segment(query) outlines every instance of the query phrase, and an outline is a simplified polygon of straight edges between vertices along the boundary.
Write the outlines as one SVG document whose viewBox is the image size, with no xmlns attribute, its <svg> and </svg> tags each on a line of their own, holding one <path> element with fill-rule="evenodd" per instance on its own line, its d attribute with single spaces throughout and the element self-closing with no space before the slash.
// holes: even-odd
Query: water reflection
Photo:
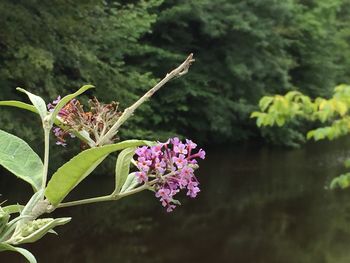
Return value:
<svg viewBox="0 0 350 263">
<path fill-rule="evenodd" d="M 332 177 L 342 171 L 342 163 L 346 158 L 350 158 L 350 140 L 342 140 L 338 142 L 310 144 L 299 150 L 288 150 L 264 148 L 253 146 L 237 146 L 227 150 L 213 149 L 209 151 L 208 158 L 203 164 L 199 175 L 202 183 L 202 191 L 197 201 L 187 200 L 172 214 L 165 213 L 151 193 L 143 193 L 118 202 L 63 209 L 56 212 L 55 216 L 73 216 L 73 220 L 70 224 L 58 229 L 59 237 L 47 236 L 41 242 L 27 246 L 37 256 L 39 263 L 72 262 L 84 262 L 163 263 L 183 262 L 288 263 L 350 263 L 350 252 L 347 248 L 350 243 L 350 191 L 332 192 L 325 189 Z M 94 175 L 71 197 L 74 199 L 87 193 L 108 193 L 111 189 L 113 177 Z M 8 176 L 0 181 L 4 196 L 13 201 L 25 200 L 27 188 L 15 189 L 4 189 L 3 185 L 12 185 L 14 180 Z M 0 254 L 1 262 L 23 262 L 20 257 L 10 254 Z"/>
</svg>

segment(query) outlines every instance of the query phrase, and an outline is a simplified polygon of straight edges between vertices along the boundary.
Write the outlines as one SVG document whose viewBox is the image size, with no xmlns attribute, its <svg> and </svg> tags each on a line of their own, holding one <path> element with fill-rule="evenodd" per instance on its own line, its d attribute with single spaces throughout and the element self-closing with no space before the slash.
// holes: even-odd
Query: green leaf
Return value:
<svg viewBox="0 0 350 263">
<path fill-rule="evenodd" d="M 133 189 L 139 184 L 137 180 L 136 173 L 134 172 L 128 175 L 126 180 L 120 192 L 121 193 L 123 193 L 129 191 Z"/>
<path fill-rule="evenodd" d="M 345 173 L 347 174 L 343 174 L 333 179 L 330 185 L 330 188 L 333 189 L 337 188 L 338 187 L 342 189 L 348 188 L 350 185 L 350 173 Z"/>
<path fill-rule="evenodd" d="M 38 155 L 34 152 L 26 142 L 19 138 L 11 134 L 4 131 L 0 130 L 0 165 L 1 165 L 21 179 L 29 183 L 33 186 L 35 190 L 39 189 L 41 185 L 43 172 L 43 165 L 41 160 Z"/>
<path fill-rule="evenodd" d="M 250 118 L 258 118 L 263 114 L 260 112 L 254 111 L 256 112 L 252 112 L 250 116 Z"/>
<path fill-rule="evenodd" d="M 348 159 L 344 161 L 344 165 L 346 168 L 350 168 L 350 159 Z"/>
<path fill-rule="evenodd" d="M 0 243 L 6 241 L 10 240 L 9 239 L 13 234 L 17 226 L 19 226 L 18 224 L 22 223 L 18 221 L 20 221 L 24 219 L 28 220 L 29 219 L 33 217 L 29 216 L 18 216 L 6 224 L 5 228 L 3 230 L 0 234 Z"/>
<path fill-rule="evenodd" d="M 302 94 L 298 91 L 292 91 L 288 92 L 285 96 L 285 98 L 289 101 L 293 101 L 295 98 L 296 97 L 301 95 Z"/>
<path fill-rule="evenodd" d="M 52 122 L 53 122 L 61 109 L 70 101 L 76 97 L 83 93 L 87 90 L 95 87 L 91 85 L 84 85 L 84 86 L 79 89 L 79 90 L 72 94 L 66 96 L 61 99 L 54 109 L 51 116 Z"/>
<path fill-rule="evenodd" d="M 129 147 L 131 148 L 127 148 L 120 152 L 117 159 L 115 173 L 116 182 L 115 189 L 114 193 L 119 193 L 126 180 L 130 170 L 130 166 L 131 160 L 133 157 L 135 153 L 136 148 L 134 147 Z"/>
<path fill-rule="evenodd" d="M 10 216 L 8 212 L 4 210 L 0 207 L 0 239 L 1 237 L 2 232 L 6 229 L 6 226 L 10 218 Z"/>
<path fill-rule="evenodd" d="M 311 130 L 313 131 L 309 131 L 307 134 L 307 139 L 309 140 L 314 136 L 315 132 L 315 130 Z"/>
<path fill-rule="evenodd" d="M 80 153 L 62 166 L 54 173 L 46 188 L 45 195 L 52 205 L 57 206 L 68 194 L 72 190 L 96 168 L 110 153 L 117 151 L 122 150 L 129 147 L 135 147 L 143 145 L 148 145 L 152 144 L 152 142 L 141 140 L 128 140 L 115 144 L 107 145 L 86 150 Z"/>
<path fill-rule="evenodd" d="M 15 205 L 10 205 L 2 208 L 6 213 L 10 214 L 19 213 L 23 210 L 24 206 L 22 205 L 17 204 Z"/>
<path fill-rule="evenodd" d="M 258 127 L 261 127 L 263 125 L 264 119 L 263 117 L 259 117 L 256 122 Z"/>
<path fill-rule="evenodd" d="M 348 109 L 347 105 L 344 102 L 340 101 L 335 101 L 335 107 L 338 113 L 342 116 L 343 116 L 347 113 Z"/>
<path fill-rule="evenodd" d="M 21 88 L 17 88 L 17 90 L 26 94 L 29 98 L 32 103 L 37 110 L 42 120 L 46 117 L 47 113 L 47 107 L 45 102 L 42 98 L 27 91 Z"/>
<path fill-rule="evenodd" d="M 47 232 L 58 236 L 58 234 L 55 230 L 51 229 Z"/>
<path fill-rule="evenodd" d="M 278 126 L 281 127 L 285 124 L 285 120 L 283 116 L 279 115 L 275 118 L 277 119 L 275 120 Z"/>
<path fill-rule="evenodd" d="M 25 225 L 23 229 L 21 234 L 28 232 L 28 235 L 22 236 L 20 236 L 16 241 L 15 239 L 15 244 L 17 244 L 32 243 L 37 241 L 40 239 L 51 230 L 55 227 L 58 226 L 66 224 L 71 221 L 71 217 L 67 217 L 65 218 L 55 218 L 57 219 L 49 218 L 39 219 L 29 222 L 29 224 Z"/>
<path fill-rule="evenodd" d="M 273 101 L 274 99 L 273 97 L 269 96 L 264 96 L 264 97 L 260 99 L 259 104 L 259 108 L 260 106 L 261 111 L 265 111 Z"/>
<path fill-rule="evenodd" d="M 0 101 L 0 106 L 10 106 L 19 108 L 23 109 L 36 113 L 38 113 L 37 109 L 34 106 L 23 102 L 17 101 L 11 100 L 13 101 Z"/>
<path fill-rule="evenodd" d="M 34 256 L 29 251 L 25 249 L 12 246 L 8 244 L 2 243 L 0 243 L 0 252 L 5 251 L 10 251 L 17 252 L 23 255 L 28 261 L 28 262 L 33 263 L 37 263 L 37 262 Z"/>
</svg>

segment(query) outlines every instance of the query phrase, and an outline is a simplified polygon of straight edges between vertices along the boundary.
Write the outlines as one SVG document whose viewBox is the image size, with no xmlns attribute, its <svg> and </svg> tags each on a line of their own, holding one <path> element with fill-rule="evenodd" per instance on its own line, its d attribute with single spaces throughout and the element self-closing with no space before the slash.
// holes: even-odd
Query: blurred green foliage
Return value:
<svg viewBox="0 0 350 263">
<path fill-rule="evenodd" d="M 348 81 L 349 55 L 349 46 L 347 41 L 349 37 L 348 22 L 349 1 L 301 1 L 289 0 L 285 1 L 263 0 L 234 1 L 220 0 L 216 1 L 204 0 L 193 1 L 171 0 L 163 3 L 160 8 L 159 18 L 153 27 L 153 33 L 145 38 L 151 45 L 158 47 L 158 52 L 154 51 L 152 59 L 144 58 L 148 70 L 153 65 L 153 71 L 158 75 L 165 72 L 162 63 L 168 58 L 167 64 L 172 64 L 181 54 L 192 51 L 196 54 L 197 62 L 187 77 L 181 80 L 181 88 L 167 90 L 153 106 L 159 112 L 163 112 L 161 123 L 173 123 L 182 133 L 193 134 L 208 142 L 225 142 L 245 139 L 257 133 L 252 122 L 247 121 L 249 114 L 261 96 L 267 94 L 281 93 L 298 87 L 308 95 L 320 94 L 325 95 L 330 92 L 329 87 L 334 86 L 337 81 Z M 285 134 L 280 134 L 270 130 L 265 136 L 274 142 L 285 140 Z M 300 137 L 292 128 L 285 133 Z"/>
<path fill-rule="evenodd" d="M 93 1 L 59 1 L 41 2 L 33 0 L 25 1 L 1 1 L 0 8 L 2 15 L 0 19 L 1 28 L 0 35 L 0 82 L 1 88 L 0 99 L 16 99 L 19 95 L 14 91 L 17 86 L 24 87 L 32 92 L 43 96 L 48 101 L 52 100 L 60 94 L 64 95 L 70 93 L 86 83 L 92 83 L 98 88 L 93 93 L 103 101 L 119 100 L 123 108 L 131 103 L 148 88 L 156 82 L 149 72 L 142 71 L 134 65 L 125 63 L 128 54 L 142 53 L 143 49 L 139 42 L 140 37 L 150 30 L 151 24 L 155 22 L 156 16 L 150 10 L 158 5 L 160 1 L 139 1 L 134 4 L 123 4 L 115 2 Z M 2 108 L 0 118 L 1 126 L 10 131 L 14 130 L 13 118 L 19 118 L 23 124 L 20 130 L 15 130 L 17 134 L 34 140 L 37 136 L 32 125 L 32 119 L 27 113 L 17 112 L 13 113 L 6 109 Z M 132 129 L 136 137 L 142 136 L 141 131 L 146 130 L 142 125 L 137 129 Z M 151 113 L 145 106 L 143 110 L 144 115 Z M 134 119 L 135 123 L 141 122 L 141 119 Z"/>
<path fill-rule="evenodd" d="M 308 95 L 328 95 L 332 86 L 349 80 L 348 68 L 350 64 L 349 43 L 350 31 L 347 26 L 349 22 L 350 3 L 345 0 L 328 1 L 296 0 L 277 1 L 199 0 L 194 1 L 176 0 L 163 1 L 159 0 L 141 1 L 136 0 L 110 1 L 87 0 L 83 1 L 55 0 L 47 2 L 32 0 L 18 1 L 2 0 L 0 4 L 1 15 L 0 20 L 0 99 L 19 99 L 14 87 L 21 86 L 52 101 L 58 94 L 66 94 L 89 82 L 97 87 L 93 94 L 103 101 L 119 100 L 123 109 L 134 101 L 166 73 L 182 61 L 189 52 L 194 52 L 197 61 L 186 76 L 172 82 L 152 98 L 152 103 L 143 105 L 121 131 L 120 137 L 134 138 L 163 139 L 170 134 L 183 134 L 200 141 L 213 144 L 247 139 L 260 134 L 249 117 L 250 112 L 255 109 L 258 99 L 266 94 L 282 93 L 297 87 Z M 14 112 L 1 108 L 0 123 L 6 130 L 33 141 L 40 135 L 34 131 L 32 119 L 18 110 Z M 263 136 L 275 143 L 285 142 L 285 136 L 292 138 L 299 136 L 291 126 L 282 133 L 267 129 Z M 13 117 L 22 123 L 21 129 L 14 130 Z"/>
<path fill-rule="evenodd" d="M 252 112 L 251 117 L 256 119 L 257 126 L 261 127 L 268 126 L 275 126 L 282 127 L 289 122 L 300 119 L 304 119 L 308 121 L 312 121 L 316 123 L 315 127 L 307 132 L 307 139 L 321 140 L 326 139 L 332 140 L 341 136 L 350 134 L 350 86 L 343 84 L 337 86 L 334 90 L 333 96 L 329 99 L 318 97 L 314 100 L 298 91 L 291 91 L 284 95 L 264 96 L 259 103 L 260 111 Z M 339 176 L 332 181 L 330 185 L 332 189 L 337 187 L 344 188 L 350 187 L 350 173 L 349 172 Z M 346 160 L 344 164 L 348 169 L 350 166 L 350 160 Z"/>
<path fill-rule="evenodd" d="M 321 140 L 326 138 L 331 140 L 347 134 L 350 132 L 350 120 L 349 116 L 350 102 L 350 86 L 343 84 L 337 86 L 334 90 L 333 96 L 329 99 L 318 97 L 314 100 L 298 91 L 289 91 L 286 95 L 264 96 L 259 103 L 260 111 L 253 112 L 251 115 L 252 118 L 256 118 L 257 125 L 260 127 L 267 126 L 277 126 L 282 127 L 288 122 L 293 121 L 296 119 L 305 119 L 307 120 L 322 123 L 321 127 L 308 131 L 307 135 L 307 139 Z"/>
</svg>

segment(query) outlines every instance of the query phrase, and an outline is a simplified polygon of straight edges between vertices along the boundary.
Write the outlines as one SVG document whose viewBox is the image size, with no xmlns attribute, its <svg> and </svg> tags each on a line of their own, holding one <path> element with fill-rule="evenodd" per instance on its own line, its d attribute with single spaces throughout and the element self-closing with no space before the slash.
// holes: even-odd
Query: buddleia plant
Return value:
<svg viewBox="0 0 350 263">
<path fill-rule="evenodd" d="M 50 213 L 57 209 L 105 201 L 115 201 L 144 190 L 151 190 L 168 212 L 173 211 L 180 202 L 175 197 L 178 192 L 185 191 L 188 197 L 195 198 L 200 190 L 199 183 L 194 173 L 198 167 L 198 159 L 205 159 L 205 150 L 197 149 L 197 145 L 191 140 L 182 141 L 178 138 L 171 138 L 165 142 L 159 142 L 131 139 L 120 142 L 117 135 L 120 128 L 139 106 L 147 100 L 168 81 L 186 74 L 193 60 L 192 53 L 181 65 L 169 73 L 157 84 L 132 105 L 123 111 L 119 111 L 117 102 L 106 103 L 99 102 L 97 98 L 92 98 L 87 108 L 79 102 L 78 97 L 86 91 L 95 88 L 91 85 L 85 85 L 74 93 L 58 98 L 48 104 L 39 96 L 21 88 L 16 89 L 26 94 L 32 104 L 16 101 L 1 101 L 0 106 L 8 106 L 20 108 L 37 114 L 40 118 L 44 135 L 44 156 L 43 160 L 31 148 L 25 141 L 0 129 L 0 164 L 16 176 L 32 186 L 34 192 L 27 204 L 14 204 L 10 205 L 2 203 L 0 207 L 0 251 L 12 251 L 20 253 L 31 263 L 37 262 L 34 256 L 27 250 L 19 246 L 23 244 L 36 242 L 49 233 L 56 233 L 56 227 L 66 224 L 71 221 L 71 217 L 55 218 L 50 217 Z M 65 197 L 111 154 L 115 152 L 119 153 L 116 159 L 115 174 L 115 187 L 111 194 L 80 200 L 64 202 Z M 56 136 L 57 152 L 62 146 L 67 147 L 67 138 L 71 137 L 81 141 L 83 150 L 62 166 L 51 175 L 48 174 L 49 162 L 49 140 L 52 135 Z"/>
</svg>

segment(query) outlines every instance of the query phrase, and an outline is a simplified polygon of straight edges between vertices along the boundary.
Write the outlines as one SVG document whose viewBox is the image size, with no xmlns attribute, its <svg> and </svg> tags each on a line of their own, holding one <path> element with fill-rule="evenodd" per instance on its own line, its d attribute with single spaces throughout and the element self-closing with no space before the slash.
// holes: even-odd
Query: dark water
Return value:
<svg viewBox="0 0 350 263">
<path fill-rule="evenodd" d="M 333 177 L 343 171 L 342 163 L 346 158 L 350 158 L 350 140 L 342 140 L 331 143 L 327 142 L 306 145 L 303 149 L 295 150 L 272 149 L 253 146 L 237 146 L 226 149 L 213 149 L 208 151 L 208 157 L 202 164 L 198 175 L 202 184 L 202 192 L 197 200 L 187 200 L 181 197 L 184 204 L 173 213 L 165 213 L 159 203 L 149 191 L 115 202 L 62 209 L 55 212 L 55 216 L 73 216 L 71 224 L 56 229 L 60 236 L 48 235 L 37 243 L 26 246 L 37 256 L 39 263 L 115 262 L 126 263 L 198 262 L 271 263 L 350 263 L 350 191 L 330 191 L 325 188 Z M 109 193 L 114 185 L 112 176 L 94 175 L 83 184 L 71 199 Z M 3 197 L 15 202 L 26 199 L 28 188 L 13 188 L 14 179 L 2 176 L 0 180 Z M 3 253 L 0 257 L 0 262 L 24 262 L 18 255 Z"/>
</svg>

